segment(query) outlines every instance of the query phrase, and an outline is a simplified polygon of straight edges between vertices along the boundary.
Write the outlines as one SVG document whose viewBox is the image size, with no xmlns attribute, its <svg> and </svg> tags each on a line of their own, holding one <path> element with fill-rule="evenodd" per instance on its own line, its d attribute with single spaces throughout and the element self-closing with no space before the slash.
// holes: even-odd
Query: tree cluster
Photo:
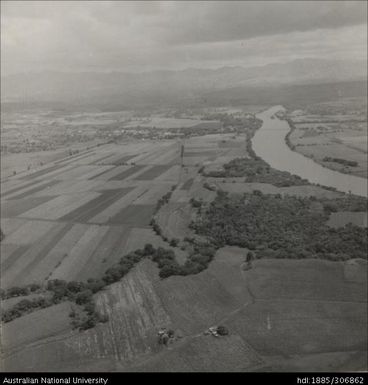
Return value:
<svg viewBox="0 0 368 385">
<path fill-rule="evenodd" d="M 178 186 L 174 185 L 171 188 L 171 190 L 162 196 L 157 202 L 155 212 L 157 213 L 163 205 L 169 203 L 171 197 L 173 192 L 176 188 Z"/>
<path fill-rule="evenodd" d="M 202 169 L 202 175 L 209 177 L 223 178 L 232 177 L 245 177 L 245 182 L 252 183 L 268 183 L 280 187 L 285 187 L 311 184 L 308 181 L 296 175 L 293 175 L 287 172 L 274 169 L 267 164 L 262 158 L 257 156 L 251 146 L 251 138 L 254 132 L 252 132 L 247 134 L 247 152 L 250 157 L 238 158 L 234 159 L 224 165 L 222 170 L 211 171 L 207 172 Z"/>
<path fill-rule="evenodd" d="M 192 226 L 198 234 L 204 236 L 217 247 L 228 245 L 233 245 L 255 250 L 258 258 L 266 257 L 279 258 L 321 258 L 333 260 L 346 260 L 352 258 L 367 258 L 367 229 L 352 225 L 339 228 L 332 228 L 326 225 L 329 214 L 327 211 L 317 212 L 311 209 L 311 199 L 292 196 L 267 195 L 257 192 L 240 196 L 232 196 L 223 192 L 219 192 L 216 198 L 196 221 Z"/>
<path fill-rule="evenodd" d="M 340 158 L 330 157 L 327 156 L 323 158 L 324 163 L 325 162 L 333 162 L 341 164 L 347 166 L 352 167 L 356 167 L 358 166 L 358 162 L 357 161 L 353 161 Z"/>
<path fill-rule="evenodd" d="M 14 297 L 25 296 L 39 292 L 42 286 L 36 283 L 33 283 L 22 287 L 16 286 L 10 288 L 6 290 L 2 289 L 0 289 L 0 295 L 2 300 L 8 299 Z"/>
</svg>

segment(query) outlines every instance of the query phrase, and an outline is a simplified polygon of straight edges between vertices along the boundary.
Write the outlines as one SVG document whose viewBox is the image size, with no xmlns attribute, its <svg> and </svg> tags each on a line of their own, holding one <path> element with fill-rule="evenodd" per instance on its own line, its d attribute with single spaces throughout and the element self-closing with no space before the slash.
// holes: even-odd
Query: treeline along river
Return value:
<svg viewBox="0 0 368 385">
<path fill-rule="evenodd" d="M 272 167 L 279 170 L 289 172 L 308 180 L 312 183 L 335 188 L 340 191 L 357 195 L 367 197 L 367 179 L 334 171 L 319 165 L 312 160 L 290 149 L 286 143 L 285 138 L 290 129 L 287 121 L 279 119 L 275 115 L 278 111 L 283 110 L 283 106 L 274 106 L 256 115 L 263 121 L 262 126 L 256 132 L 252 140 L 252 146 L 256 154 L 260 157 Z"/>
</svg>

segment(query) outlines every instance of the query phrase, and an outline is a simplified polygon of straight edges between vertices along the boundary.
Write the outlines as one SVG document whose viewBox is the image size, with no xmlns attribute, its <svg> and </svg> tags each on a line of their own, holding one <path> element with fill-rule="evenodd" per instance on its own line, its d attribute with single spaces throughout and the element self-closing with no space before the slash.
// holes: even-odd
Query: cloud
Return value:
<svg viewBox="0 0 368 385">
<path fill-rule="evenodd" d="M 171 43 L 190 43 L 239 40 L 263 36 L 301 31 L 308 31 L 318 29 L 329 29 L 366 23 L 366 17 L 367 3 L 360 1 L 248 1 L 244 2 L 238 1 L 209 2 L 205 1 L 200 3 L 194 2 L 184 3 L 180 2 L 172 11 L 169 17 L 165 21 L 167 29 L 172 29 L 172 33 L 166 37 Z M 175 14 L 181 14 L 180 19 L 175 18 Z"/>
<path fill-rule="evenodd" d="M 19 2 L 1 1 L 1 54 L 2 73 L 50 70 L 80 71 L 91 70 L 107 71 L 112 70 L 146 70 L 160 68 L 211 67 L 226 65 L 254 65 L 285 60 L 293 58 L 330 56 L 360 58 L 366 54 L 366 2 L 342 1 L 313 2 L 309 1 L 224 2 L 156 1 L 123 2 L 115 1 L 60 1 Z"/>
</svg>

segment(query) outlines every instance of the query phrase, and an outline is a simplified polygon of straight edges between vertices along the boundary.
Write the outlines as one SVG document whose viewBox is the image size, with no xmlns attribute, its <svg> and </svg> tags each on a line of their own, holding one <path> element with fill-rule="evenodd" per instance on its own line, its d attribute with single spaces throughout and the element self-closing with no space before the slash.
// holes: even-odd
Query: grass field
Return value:
<svg viewBox="0 0 368 385">
<path fill-rule="evenodd" d="M 366 100 L 362 100 L 364 108 L 358 103 L 351 103 L 347 105 L 342 100 L 336 103 L 326 103 L 319 106 L 309 106 L 306 111 L 302 111 L 298 114 L 291 113 L 289 116 L 294 124 L 294 128 L 289 137 L 289 139 L 295 150 L 306 156 L 311 158 L 316 162 L 331 169 L 367 178 L 367 131 L 366 108 Z M 351 167 L 344 164 L 324 160 L 325 157 L 336 158 L 357 162 L 357 166 Z"/>
<path fill-rule="evenodd" d="M 351 360 L 354 356 L 359 370 L 365 368 L 364 353 L 366 341 L 366 281 L 357 280 L 355 273 L 347 281 L 345 275 L 346 264 L 316 260 L 303 261 L 285 260 L 261 260 L 254 262 L 252 269 L 247 271 L 240 269 L 246 252 L 236 247 L 226 247 L 219 251 L 215 260 L 207 270 L 197 275 L 186 277 L 173 277 L 163 280 L 158 279 L 156 267 L 148 261 L 139 264 L 120 282 L 116 283 L 97 295 L 98 309 L 110 316 L 109 322 L 87 331 L 66 334 L 67 326 L 62 318 L 51 328 L 44 330 L 40 318 L 56 317 L 59 313 L 50 308 L 19 319 L 18 323 L 27 320 L 27 326 L 15 342 L 7 343 L 4 364 L 5 369 L 14 368 L 17 361 L 22 357 L 24 367 L 52 370 L 63 367 L 82 370 L 93 363 L 102 370 L 114 369 L 126 371 L 225 371 L 280 370 L 285 367 L 291 370 L 307 370 L 323 363 L 333 370 L 342 370 L 351 367 Z M 156 332 L 161 327 L 171 327 L 180 338 L 167 348 L 157 345 Z M 217 324 L 224 324 L 229 330 L 231 335 L 217 339 L 202 334 L 207 328 Z M 58 352 L 54 360 L 44 357 L 53 350 Z M 32 342 L 41 339 L 42 345 Z"/>
<path fill-rule="evenodd" d="M 342 227 L 350 223 L 359 226 L 363 227 L 367 227 L 367 212 L 348 212 L 340 211 L 342 212 L 331 213 L 330 217 L 327 223 L 329 226 L 334 227 Z"/>
</svg>

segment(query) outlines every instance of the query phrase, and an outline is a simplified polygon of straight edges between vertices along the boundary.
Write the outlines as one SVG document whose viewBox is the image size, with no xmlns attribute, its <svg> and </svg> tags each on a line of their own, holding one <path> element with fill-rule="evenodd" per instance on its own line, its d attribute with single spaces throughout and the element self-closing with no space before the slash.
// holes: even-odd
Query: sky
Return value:
<svg viewBox="0 0 368 385">
<path fill-rule="evenodd" d="M 137 72 L 161 69 L 208 68 L 217 68 L 225 66 L 238 66 L 249 67 L 306 58 L 367 60 L 367 2 L 362 1 L 179 1 L 7 1 L 1 0 L 1 74 L 22 73 L 48 71 L 78 72 L 91 71 L 107 72 L 114 71 Z"/>
</svg>

